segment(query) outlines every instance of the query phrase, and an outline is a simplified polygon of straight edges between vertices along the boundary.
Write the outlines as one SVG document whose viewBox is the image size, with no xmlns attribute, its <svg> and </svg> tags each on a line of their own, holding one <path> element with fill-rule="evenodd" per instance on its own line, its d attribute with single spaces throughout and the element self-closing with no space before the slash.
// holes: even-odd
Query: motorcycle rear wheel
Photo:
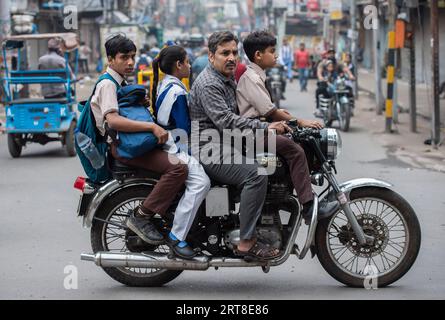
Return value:
<svg viewBox="0 0 445 320">
<path fill-rule="evenodd" d="M 350 195 L 351 208 L 366 234 L 374 236 L 376 240 L 373 245 L 360 246 L 344 213 L 340 210 L 329 219 L 320 222 L 316 232 L 316 247 L 318 259 L 325 270 L 338 281 L 350 287 L 372 288 L 388 286 L 398 280 L 409 271 L 416 259 L 420 249 L 421 239 L 421 230 L 416 214 L 408 202 L 399 195 L 391 190 L 373 187 L 364 187 L 353 190 Z"/>
<path fill-rule="evenodd" d="M 181 274 L 183 270 L 169 270 L 163 269 L 139 268 L 103 267 L 103 270 L 113 279 L 125 285 L 133 287 L 159 287 L 173 280 Z M 98 210 L 96 217 L 105 220 L 125 225 L 126 216 L 129 209 L 133 209 L 143 201 L 152 190 L 146 187 L 136 187 L 134 188 L 127 188 L 108 198 Z M 91 230 L 91 241 L 93 252 L 106 251 L 124 252 L 132 251 L 128 248 L 125 236 L 126 232 L 128 232 L 126 228 L 121 230 L 113 225 L 97 220 L 93 220 L 93 224 Z M 150 250 L 151 251 L 166 253 L 168 252 L 168 246 L 162 245 Z"/>
</svg>

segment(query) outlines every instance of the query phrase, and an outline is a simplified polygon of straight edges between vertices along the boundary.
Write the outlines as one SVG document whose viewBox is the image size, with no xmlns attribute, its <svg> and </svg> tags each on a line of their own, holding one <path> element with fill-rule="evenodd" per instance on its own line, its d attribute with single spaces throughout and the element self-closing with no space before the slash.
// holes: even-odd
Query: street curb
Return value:
<svg viewBox="0 0 445 320">
<path fill-rule="evenodd" d="M 374 100 L 376 96 L 374 92 L 369 89 L 362 87 L 359 84 L 359 91 L 361 91 L 365 92 L 370 95 Z M 428 116 L 418 112 L 415 114 L 425 120 L 430 121 L 432 120 L 431 116 Z M 401 111 L 405 113 L 409 113 L 409 108 L 405 108 L 403 104 L 399 103 L 397 103 L 397 105 Z M 445 123 L 441 122 L 441 127 L 445 127 Z M 384 109 L 383 110 L 384 112 Z"/>
</svg>

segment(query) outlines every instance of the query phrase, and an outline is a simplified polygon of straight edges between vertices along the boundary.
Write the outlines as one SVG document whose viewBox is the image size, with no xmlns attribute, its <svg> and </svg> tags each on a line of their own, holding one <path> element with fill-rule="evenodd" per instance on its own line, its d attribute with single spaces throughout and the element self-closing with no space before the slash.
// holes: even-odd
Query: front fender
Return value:
<svg viewBox="0 0 445 320">
<path fill-rule="evenodd" d="M 377 187 L 386 189 L 390 189 L 393 185 L 385 181 L 372 178 L 357 178 L 359 179 L 355 179 L 347 181 L 341 184 L 340 183 L 340 188 L 346 195 L 349 200 L 349 195 L 352 190 L 362 187 Z M 333 189 L 332 191 L 330 191 L 328 195 L 327 194 L 328 199 L 336 199 L 336 196 Z"/>
<path fill-rule="evenodd" d="M 98 209 L 106 198 L 119 191 L 130 187 L 139 186 L 154 186 L 157 182 L 157 180 L 149 178 L 135 178 L 122 181 L 112 180 L 108 182 L 102 186 L 95 192 L 94 196 L 89 205 L 87 209 L 83 218 L 83 228 L 90 228 L 92 224 L 93 219 Z"/>
</svg>

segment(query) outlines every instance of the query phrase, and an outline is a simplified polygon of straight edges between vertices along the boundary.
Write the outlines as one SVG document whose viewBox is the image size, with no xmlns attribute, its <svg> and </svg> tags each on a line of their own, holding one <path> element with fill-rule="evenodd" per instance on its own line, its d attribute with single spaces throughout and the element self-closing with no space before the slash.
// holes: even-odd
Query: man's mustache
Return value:
<svg viewBox="0 0 445 320">
<path fill-rule="evenodd" d="M 227 62 L 226 67 L 233 67 L 231 66 L 235 67 L 236 65 L 236 63 L 228 63 Z"/>
</svg>

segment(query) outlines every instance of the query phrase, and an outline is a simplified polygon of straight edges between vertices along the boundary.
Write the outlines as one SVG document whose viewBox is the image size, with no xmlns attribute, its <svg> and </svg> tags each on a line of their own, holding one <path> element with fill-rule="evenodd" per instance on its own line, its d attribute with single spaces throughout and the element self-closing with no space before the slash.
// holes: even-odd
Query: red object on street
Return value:
<svg viewBox="0 0 445 320">
<path fill-rule="evenodd" d="M 247 69 L 246 65 L 240 62 L 236 64 L 238 65 L 237 66 L 235 72 L 235 77 L 237 84 L 240 78 Z"/>
<path fill-rule="evenodd" d="M 74 184 L 74 188 L 79 190 L 83 192 L 85 186 L 86 178 L 84 177 L 82 177 L 78 176 Z"/>
</svg>

